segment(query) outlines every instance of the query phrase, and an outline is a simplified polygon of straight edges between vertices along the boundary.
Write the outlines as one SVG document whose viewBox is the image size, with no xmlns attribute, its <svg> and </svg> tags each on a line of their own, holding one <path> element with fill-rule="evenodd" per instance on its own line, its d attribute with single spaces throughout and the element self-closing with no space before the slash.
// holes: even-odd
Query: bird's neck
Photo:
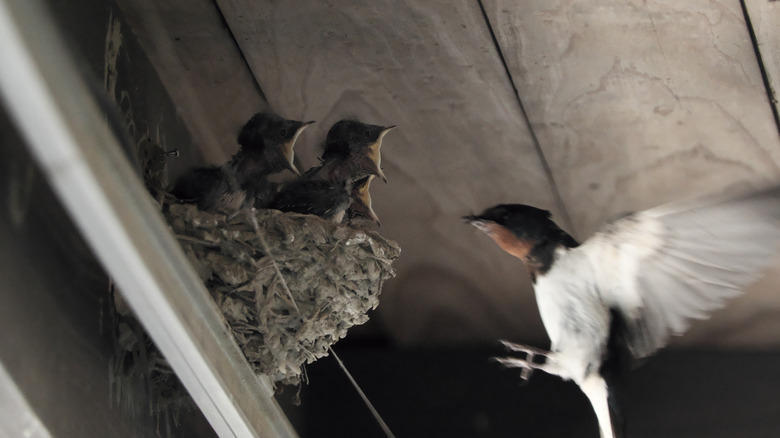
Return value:
<svg viewBox="0 0 780 438">
<path fill-rule="evenodd" d="M 371 174 L 370 167 L 364 161 L 369 159 L 363 159 L 363 157 L 347 156 L 332 159 L 323 164 L 321 169 L 318 173 L 323 174 L 327 180 L 351 183 L 356 180 Z"/>
<path fill-rule="evenodd" d="M 283 170 L 284 168 L 279 159 L 273 159 L 276 157 L 268 157 L 261 151 L 252 151 L 250 152 L 241 150 L 232 157 L 230 164 L 233 168 L 235 172 L 237 180 L 242 184 L 249 182 L 251 180 Z"/>
<path fill-rule="evenodd" d="M 534 284 L 537 276 L 546 274 L 552 267 L 556 260 L 556 255 L 559 249 L 570 249 L 579 246 L 579 243 L 571 236 L 563 230 L 557 229 L 544 239 L 535 243 L 531 249 L 523 260 L 530 273 Z"/>
</svg>

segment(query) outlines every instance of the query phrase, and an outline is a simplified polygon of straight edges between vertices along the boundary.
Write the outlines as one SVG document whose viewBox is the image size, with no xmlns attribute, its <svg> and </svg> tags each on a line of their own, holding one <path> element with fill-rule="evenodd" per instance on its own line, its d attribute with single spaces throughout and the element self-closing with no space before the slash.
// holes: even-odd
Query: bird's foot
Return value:
<svg viewBox="0 0 780 438">
<path fill-rule="evenodd" d="M 532 347 L 513 343 L 507 341 L 501 340 L 502 345 L 511 351 L 524 353 L 526 358 L 517 358 L 507 357 L 499 358 L 497 357 L 493 359 L 505 366 L 512 368 L 521 368 L 521 377 L 524 381 L 529 379 L 534 370 L 544 370 L 544 364 L 535 362 L 535 357 L 542 357 L 546 362 L 549 352 Z"/>
<path fill-rule="evenodd" d="M 512 343 L 508 341 L 504 340 L 500 340 L 501 344 L 510 351 L 526 353 L 529 357 L 538 356 L 547 358 L 549 352 L 544 350 L 529 346 L 525 345 Z"/>
</svg>

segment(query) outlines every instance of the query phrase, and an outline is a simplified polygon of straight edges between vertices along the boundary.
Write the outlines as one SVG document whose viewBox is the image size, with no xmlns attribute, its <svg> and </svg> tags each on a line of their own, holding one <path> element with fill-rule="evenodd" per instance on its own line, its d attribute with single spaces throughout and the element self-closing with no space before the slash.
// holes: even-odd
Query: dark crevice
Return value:
<svg viewBox="0 0 780 438">
<path fill-rule="evenodd" d="M 536 151 L 555 198 L 555 201 L 562 216 L 562 221 L 570 232 L 576 236 L 577 233 L 554 178 L 552 171 L 548 163 L 537 136 L 525 108 L 502 50 L 484 6 L 482 0 L 479 0 L 479 5 L 485 22 L 487 26 L 496 49 L 512 88 L 524 120 L 532 139 Z"/>
<path fill-rule="evenodd" d="M 780 136 L 780 115 L 778 114 L 777 103 L 761 53 L 757 37 L 749 15 L 745 0 L 740 0 L 740 2 L 746 26 L 750 36 L 755 55 L 761 74 L 770 108 L 771 108 L 778 133 Z"/>
<path fill-rule="evenodd" d="M 230 26 L 230 24 L 227 20 L 217 0 L 213 0 L 213 3 L 219 17 L 223 25 L 227 30 L 235 45 L 250 74 L 254 81 L 255 86 L 264 102 L 265 102 L 267 107 L 270 107 L 268 100 L 247 58 L 233 31 Z"/>
</svg>

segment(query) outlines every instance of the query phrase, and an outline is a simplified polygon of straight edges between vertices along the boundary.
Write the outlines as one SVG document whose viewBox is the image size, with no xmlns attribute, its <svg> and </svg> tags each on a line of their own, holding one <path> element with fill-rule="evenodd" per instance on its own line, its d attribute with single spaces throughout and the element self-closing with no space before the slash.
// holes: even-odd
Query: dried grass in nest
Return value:
<svg viewBox="0 0 780 438">
<path fill-rule="evenodd" d="M 229 218 L 224 215 L 200 211 L 193 205 L 171 204 L 164 214 L 224 316 L 238 343 L 255 371 L 269 376 L 273 381 L 288 384 L 299 384 L 302 365 L 327 355 L 329 346 L 346 335 L 347 329 L 368 320 L 367 312 L 376 308 L 383 281 L 394 276 L 392 263 L 399 255 L 400 249 L 395 242 L 382 238 L 379 234 L 327 221 L 315 216 L 284 213 L 273 210 L 243 211 Z M 256 217 L 257 230 L 253 221 Z"/>
</svg>

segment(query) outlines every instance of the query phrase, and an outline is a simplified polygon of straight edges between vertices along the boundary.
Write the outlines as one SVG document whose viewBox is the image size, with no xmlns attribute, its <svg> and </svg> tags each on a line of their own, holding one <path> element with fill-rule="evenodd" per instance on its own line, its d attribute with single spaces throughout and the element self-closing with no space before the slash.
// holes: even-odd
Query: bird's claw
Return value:
<svg viewBox="0 0 780 438">
<path fill-rule="evenodd" d="M 528 380 L 531 376 L 534 370 L 543 368 L 543 364 L 534 363 L 535 356 L 543 357 L 546 363 L 548 352 L 528 346 L 509 342 L 504 340 L 501 340 L 502 345 L 510 351 L 524 353 L 525 359 L 506 357 L 493 359 L 505 366 L 512 368 L 521 368 L 521 378 L 524 380 Z"/>
<path fill-rule="evenodd" d="M 531 362 L 527 360 L 515 358 L 505 357 L 501 358 L 495 357 L 492 359 L 509 368 L 521 368 L 520 378 L 528 382 L 533 372 L 537 367 Z"/>
<path fill-rule="evenodd" d="M 527 345 L 517 344 L 504 340 L 500 340 L 501 344 L 507 349 L 511 351 L 525 353 L 528 357 L 528 359 L 532 361 L 534 356 L 538 356 L 546 358 L 549 352 L 543 350 L 528 346 Z"/>
</svg>

